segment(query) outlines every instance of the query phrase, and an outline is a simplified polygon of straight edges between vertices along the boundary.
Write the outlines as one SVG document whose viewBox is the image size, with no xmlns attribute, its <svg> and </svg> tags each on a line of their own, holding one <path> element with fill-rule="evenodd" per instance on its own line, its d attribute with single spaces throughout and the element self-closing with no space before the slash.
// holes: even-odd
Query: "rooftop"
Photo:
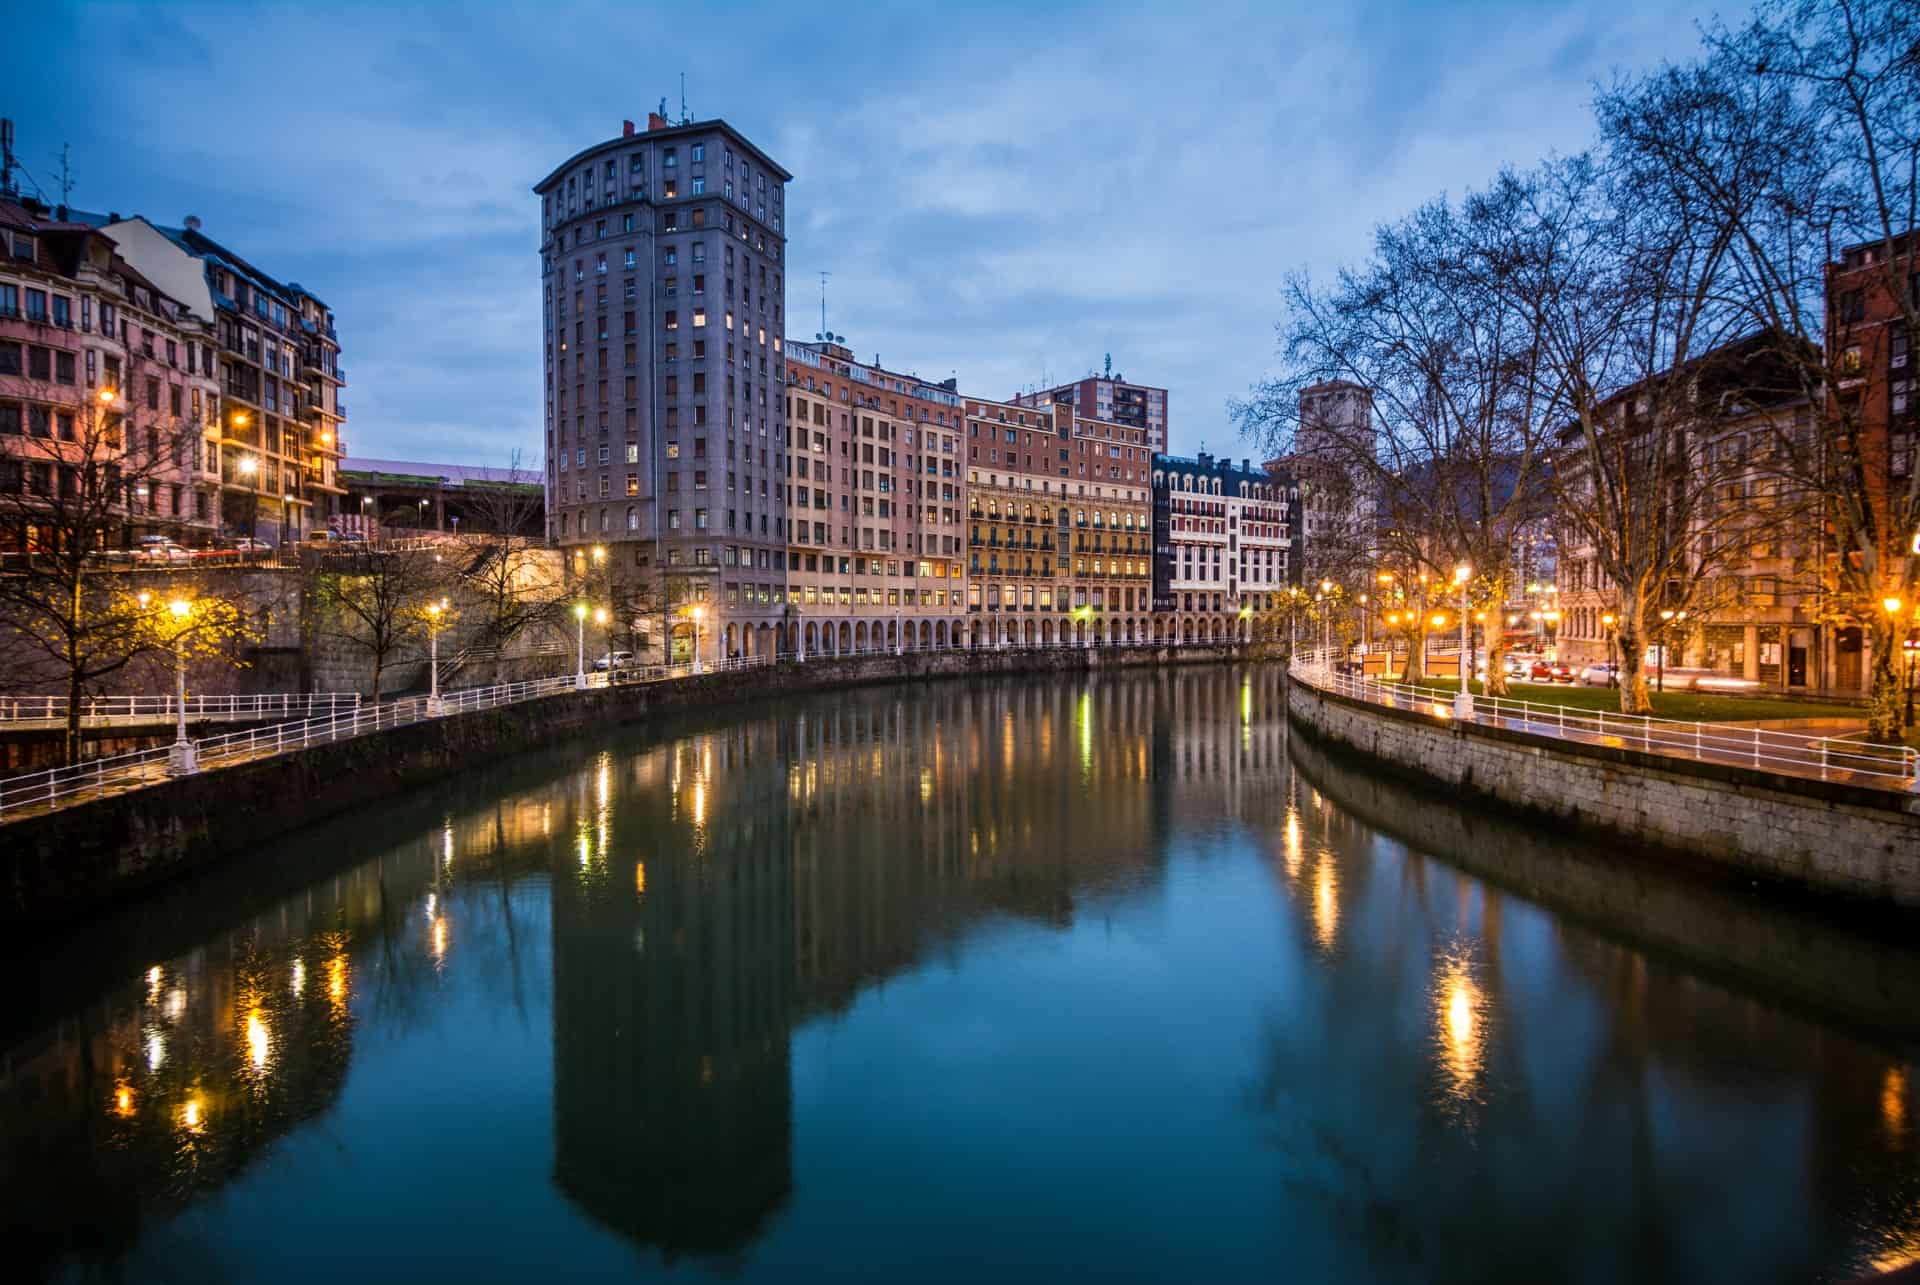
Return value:
<svg viewBox="0 0 1920 1285">
<path fill-rule="evenodd" d="M 537 487 L 544 485 L 541 475 L 533 470 L 361 457 L 346 457 L 339 462 L 338 473 L 343 477 L 350 474 L 418 481 L 435 482 L 450 486 L 474 484 L 513 484 Z"/>
</svg>

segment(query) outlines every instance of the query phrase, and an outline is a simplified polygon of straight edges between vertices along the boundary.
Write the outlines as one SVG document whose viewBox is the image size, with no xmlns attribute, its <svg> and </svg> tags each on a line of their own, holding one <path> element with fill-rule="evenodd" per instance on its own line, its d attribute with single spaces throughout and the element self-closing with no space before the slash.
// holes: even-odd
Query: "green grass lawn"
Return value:
<svg viewBox="0 0 1920 1285">
<path fill-rule="evenodd" d="M 1703 722 L 1825 718 L 1865 719 L 1863 707 L 1778 697 L 1745 697 L 1680 692 L 1654 693 L 1649 685 L 1654 717 Z M 1510 682 L 1509 698 L 1589 710 L 1619 711 L 1619 692 L 1615 689 L 1577 685 Z M 1427 678 L 1420 685 L 1448 691 L 1457 691 L 1457 678 Z M 1483 683 L 1475 681 L 1470 690 L 1483 695 Z"/>
</svg>

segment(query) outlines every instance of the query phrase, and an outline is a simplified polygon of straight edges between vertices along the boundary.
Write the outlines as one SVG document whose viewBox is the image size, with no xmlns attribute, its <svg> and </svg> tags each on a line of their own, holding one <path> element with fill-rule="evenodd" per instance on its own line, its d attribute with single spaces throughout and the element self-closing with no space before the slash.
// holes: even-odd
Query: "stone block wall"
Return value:
<svg viewBox="0 0 1920 1285">
<path fill-rule="evenodd" d="M 1655 853 L 1685 857 L 1745 876 L 1863 902 L 1920 910 L 1920 795 L 1790 777 L 1736 766 L 1676 759 L 1626 749 L 1589 745 L 1366 704 L 1295 682 L 1288 684 L 1288 717 L 1308 734 L 1366 756 L 1385 770 Z"/>
</svg>

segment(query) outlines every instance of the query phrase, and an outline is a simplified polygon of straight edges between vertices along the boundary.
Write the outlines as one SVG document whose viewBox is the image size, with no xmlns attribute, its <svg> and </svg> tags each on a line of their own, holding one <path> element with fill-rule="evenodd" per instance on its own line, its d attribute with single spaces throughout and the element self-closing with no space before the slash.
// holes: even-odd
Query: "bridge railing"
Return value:
<svg viewBox="0 0 1920 1285">
<path fill-rule="evenodd" d="M 270 693 L 237 695 L 189 695 L 184 703 L 188 720 L 213 719 L 310 717 L 337 713 L 358 707 L 362 699 L 357 693 Z M 177 718 L 179 706 L 174 695 L 102 695 L 84 695 L 78 703 L 82 720 L 88 727 L 169 722 Z M 0 725 L 35 722 L 65 722 L 73 705 L 68 695 L 0 695 Z"/>
<path fill-rule="evenodd" d="M 1630 748 L 1650 753 L 1734 764 L 1822 780 L 1848 780 L 1884 788 L 1920 789 L 1920 753 L 1912 748 L 1727 723 L 1694 722 L 1581 708 L 1557 703 L 1475 694 L 1470 698 L 1473 722 L 1588 743 Z M 1341 670 L 1339 656 L 1304 650 L 1290 663 L 1290 675 L 1297 681 L 1367 703 L 1418 712 L 1443 721 L 1458 717 L 1457 691 L 1392 681 Z"/>
</svg>

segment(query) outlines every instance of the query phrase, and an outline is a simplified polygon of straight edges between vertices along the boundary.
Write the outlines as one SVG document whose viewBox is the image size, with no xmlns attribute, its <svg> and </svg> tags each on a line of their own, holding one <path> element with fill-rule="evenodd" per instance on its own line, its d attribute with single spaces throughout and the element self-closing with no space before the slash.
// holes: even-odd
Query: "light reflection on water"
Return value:
<svg viewBox="0 0 1920 1285">
<path fill-rule="evenodd" d="M 66 996 L 0 1063 L 0 1158 L 14 1202 L 4 1227 L 30 1274 L 122 1273 L 330 1280 L 407 1251 L 333 1234 L 398 1210 L 407 1235 L 455 1248 L 466 1280 L 687 1275 L 770 1280 L 840 1274 L 939 1280 L 1084 1277 L 1270 1279 L 1278 1265 L 1318 1279 L 1827 1278 L 1920 1255 L 1920 1196 L 1907 1045 L 1795 1012 L 1633 948 L 1469 876 L 1349 809 L 1355 782 L 1289 748 L 1270 670 L 1213 671 L 830 696 L 708 730 L 629 735 L 487 768 L 363 832 L 350 821 L 313 832 L 315 851 L 374 850 L 243 917 L 197 907 L 208 927 L 163 958 L 130 961 L 116 984 Z M 1386 801 L 1408 828 L 1457 826 L 1478 850 L 1556 860 L 1553 845 L 1434 802 Z M 1908 960 L 1795 927 L 1832 969 L 1860 959 L 1886 987 L 1920 976 Z M 1712 898 L 1681 907 L 1764 942 L 1772 927 Z M 1142 1218 L 1177 1173 L 1185 1218 Z M 898 1233 L 856 1231 L 880 1207 Z M 1670 1193 L 1715 1190 L 1707 1206 Z"/>
</svg>

